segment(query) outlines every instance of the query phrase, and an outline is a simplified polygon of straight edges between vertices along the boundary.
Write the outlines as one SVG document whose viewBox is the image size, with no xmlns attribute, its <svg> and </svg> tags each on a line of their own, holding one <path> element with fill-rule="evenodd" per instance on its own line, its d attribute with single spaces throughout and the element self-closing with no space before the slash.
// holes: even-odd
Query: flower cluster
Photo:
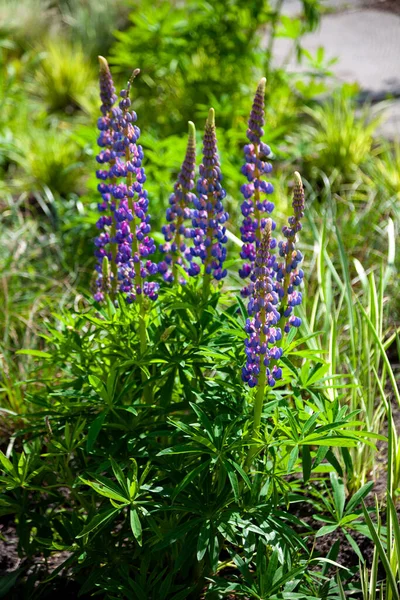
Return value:
<svg viewBox="0 0 400 600">
<path fill-rule="evenodd" d="M 128 302 L 132 302 L 143 293 L 152 299 L 156 299 L 159 285 L 154 282 L 144 281 L 150 276 L 158 272 L 158 266 L 148 258 L 155 250 L 154 241 L 149 237 L 150 229 L 147 191 L 142 187 L 146 179 L 142 165 L 143 149 L 137 142 L 141 132 L 135 124 L 137 117 L 131 106 L 129 95 L 132 81 L 139 71 L 135 71 L 125 90 L 121 90 L 119 105 L 115 106 L 117 98 L 108 64 L 103 57 L 99 57 L 100 65 L 100 94 L 102 102 L 101 111 L 103 115 L 98 121 L 99 136 L 98 143 L 101 149 L 96 160 L 103 167 L 95 172 L 99 181 L 98 190 L 102 197 L 102 202 L 97 205 L 102 214 L 96 225 L 101 232 L 95 241 L 98 277 L 96 283 L 97 290 L 94 296 L 97 301 L 103 300 L 104 294 L 110 286 L 114 296 L 117 291 L 124 293 Z M 110 282 L 105 281 L 103 263 L 105 256 L 111 265 Z"/>
<path fill-rule="evenodd" d="M 278 323 L 281 317 L 277 307 L 279 303 L 279 296 L 275 289 L 274 275 L 275 257 L 270 254 L 272 225 L 271 219 L 267 219 L 261 240 L 257 250 L 252 274 L 254 278 L 253 292 L 248 304 L 248 312 L 251 317 L 247 319 L 245 330 L 248 336 L 245 342 L 246 364 L 242 370 L 242 379 L 251 387 L 255 387 L 260 381 L 260 385 L 274 386 L 276 381 L 282 377 L 282 369 L 272 362 L 279 361 L 282 355 L 282 349 L 276 345 L 282 336 Z"/>
<path fill-rule="evenodd" d="M 295 172 L 295 181 L 293 199 L 292 205 L 294 213 L 288 220 L 288 225 L 282 228 L 282 233 L 286 239 L 278 244 L 280 258 L 283 259 L 275 264 L 276 289 L 281 299 L 281 315 L 285 322 L 283 328 L 285 333 L 289 333 L 290 327 L 299 327 L 301 324 L 301 319 L 293 314 L 293 309 L 302 302 L 302 293 L 297 289 L 300 285 L 304 276 L 303 270 L 298 267 L 303 259 L 302 253 L 296 247 L 296 234 L 302 229 L 301 220 L 304 215 L 305 199 L 304 190 L 299 172 Z"/>
<path fill-rule="evenodd" d="M 257 250 L 261 242 L 263 232 L 266 226 L 268 216 L 274 210 L 274 204 L 268 200 L 268 195 L 274 191 L 271 183 L 261 177 L 268 174 L 272 171 L 272 165 L 266 161 L 271 152 L 269 147 L 261 141 L 264 131 L 264 100 L 266 79 L 262 78 L 258 85 L 248 123 L 247 136 L 250 143 L 244 146 L 244 152 L 246 161 L 242 168 L 242 173 L 246 176 L 248 183 L 243 184 L 241 189 L 244 199 L 241 208 L 243 220 L 240 230 L 243 243 L 240 257 L 246 261 L 239 271 L 240 277 L 244 279 L 250 277 L 254 268 Z M 245 286 L 242 290 L 242 295 L 247 298 L 252 292 L 252 286 Z"/>
<path fill-rule="evenodd" d="M 211 276 L 217 280 L 224 278 L 227 273 L 223 266 L 226 256 L 226 244 L 227 240 L 225 224 L 228 218 L 228 213 L 224 210 L 222 201 L 225 197 L 226 193 L 221 184 L 222 177 L 219 160 L 215 127 L 214 109 L 210 109 L 206 123 L 203 144 L 203 161 L 199 169 L 199 178 L 197 182 L 197 190 L 198 196 L 193 198 L 195 207 L 192 214 L 192 221 L 193 229 L 191 233 L 193 240 L 193 246 L 189 249 L 193 258 L 199 257 L 204 265 L 205 276 Z M 197 275 L 201 267 L 193 260 L 188 270 L 189 275 Z"/>
<path fill-rule="evenodd" d="M 165 243 L 160 246 L 160 250 L 165 254 L 164 260 L 159 263 L 159 271 L 167 282 L 178 281 L 177 264 L 192 271 L 194 266 L 187 267 L 183 257 L 187 259 L 190 263 L 192 258 L 190 250 L 184 239 L 190 238 L 192 234 L 191 228 L 187 226 L 187 221 L 192 219 L 192 206 L 196 198 L 195 194 L 191 192 L 194 186 L 196 151 L 195 125 L 189 121 L 189 134 L 186 155 L 174 187 L 174 191 L 169 200 L 169 206 L 166 212 L 166 218 L 167 224 L 162 227 Z M 184 278 L 179 278 L 180 283 L 185 283 Z"/>
<path fill-rule="evenodd" d="M 211 279 L 221 280 L 227 274 L 224 266 L 227 238 L 225 224 L 229 216 L 222 205 L 226 194 L 221 184 L 222 178 L 217 147 L 214 110 L 210 109 L 206 123 L 203 144 L 203 158 L 196 187 L 197 195 L 193 192 L 196 152 L 194 124 L 190 122 L 186 155 L 169 201 L 163 233 L 165 241 L 159 248 L 165 257 L 158 266 L 149 259 L 156 246 L 150 235 L 147 193 L 143 186 L 146 179 L 142 165 L 143 149 L 137 142 L 140 134 L 129 96 L 132 77 L 126 89 L 121 91 L 118 105 L 112 78 L 106 60 L 100 57 L 100 89 L 102 117 L 98 120 L 100 152 L 97 159 L 102 167 L 97 173 L 102 201 L 99 205 L 101 216 L 97 225 L 101 231 L 96 240 L 97 269 L 98 273 L 96 299 L 101 301 L 106 293 L 123 292 L 129 303 L 144 294 L 152 298 L 157 298 L 158 283 L 148 281 L 148 277 L 160 272 L 166 282 L 179 281 L 179 265 L 191 276 L 199 274 L 202 262 L 204 266 L 203 297 L 207 298 Z M 278 243 L 278 257 L 270 253 L 277 245 L 271 234 L 277 227 L 269 216 L 275 206 L 267 199 L 274 187 L 262 177 L 271 172 L 271 166 L 266 160 L 271 151 L 263 142 L 265 79 L 261 79 L 257 89 L 248 124 L 247 136 L 250 143 L 245 146 L 246 162 L 241 171 L 249 181 L 240 188 L 244 197 L 241 209 L 243 216 L 241 231 L 243 244 L 240 256 L 246 261 L 240 271 L 240 276 L 249 280 L 241 295 L 249 297 L 245 347 L 246 363 L 242 371 L 242 378 L 250 386 L 263 390 L 266 384 L 273 387 L 282 374 L 279 362 L 282 355 L 281 340 L 283 335 L 301 324 L 301 319 L 294 314 L 294 307 L 301 303 L 302 297 L 298 288 L 304 276 L 300 266 L 303 256 L 296 246 L 296 236 L 302 227 L 301 220 L 304 215 L 304 191 L 300 175 L 296 171 L 293 200 L 293 215 L 282 229 L 284 240 Z M 191 219 L 192 227 L 186 222 Z"/>
</svg>

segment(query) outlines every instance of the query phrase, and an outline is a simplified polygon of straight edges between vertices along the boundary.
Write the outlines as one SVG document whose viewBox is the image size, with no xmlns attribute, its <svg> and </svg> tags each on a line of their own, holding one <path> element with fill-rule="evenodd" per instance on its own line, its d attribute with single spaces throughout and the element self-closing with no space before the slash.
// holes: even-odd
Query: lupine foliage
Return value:
<svg viewBox="0 0 400 600">
<path fill-rule="evenodd" d="M 308 545 L 315 532 L 295 514 L 294 507 L 310 485 L 321 486 L 324 474 L 329 472 L 335 496 L 333 525 L 347 532 L 359 526 L 360 502 L 370 489 L 363 487 L 344 508 L 344 476 L 351 467 L 351 449 L 377 436 L 363 430 L 356 410 L 350 411 L 337 392 L 347 392 L 324 361 L 312 331 L 296 337 L 304 276 L 297 239 L 307 208 L 300 174 L 295 174 L 291 217 L 282 228 L 283 240 L 277 242 L 272 203 L 263 197 L 274 190 L 262 177 L 272 170 L 266 160 L 270 152 L 263 140 L 265 79 L 257 87 L 247 134 L 244 194 L 240 276 L 249 279 L 244 292 L 221 283 L 227 275 L 228 222 L 213 110 L 208 113 L 203 140 L 203 156 L 195 189 L 195 131 L 190 123 L 187 152 L 167 209 L 164 241 L 158 252 L 150 235 L 149 198 L 144 187 L 143 152 L 130 99 L 133 76 L 117 98 L 108 64 L 100 57 L 101 108 L 98 163 L 100 232 L 94 243 L 97 265 L 94 300 L 88 299 L 85 310 L 59 315 L 57 326 L 50 326 L 46 340 L 49 351 L 37 354 L 59 374 L 33 390 L 28 398 L 34 410 L 20 431 L 10 457 L 0 453 L 3 473 L 0 512 L 16 517 L 20 554 L 29 557 L 63 551 L 67 559 L 40 586 L 39 596 L 23 569 L 15 575 L 24 579 L 26 597 L 55 597 L 53 586 L 65 568 L 81 594 L 90 593 L 109 598 L 155 599 L 214 598 L 242 596 L 265 600 L 322 598 L 343 599 L 343 582 L 332 578 L 328 568 L 338 566 L 334 552 L 322 557 Z M 366 514 L 371 537 L 375 533 Z"/>
</svg>

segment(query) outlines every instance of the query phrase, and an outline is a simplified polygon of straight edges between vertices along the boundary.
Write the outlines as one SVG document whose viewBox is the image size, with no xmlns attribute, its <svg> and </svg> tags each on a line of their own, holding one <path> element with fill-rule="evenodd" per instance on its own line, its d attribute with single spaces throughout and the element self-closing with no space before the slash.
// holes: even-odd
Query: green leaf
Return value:
<svg viewBox="0 0 400 600">
<path fill-rule="evenodd" d="M 394 600 L 400 600 L 400 596 L 398 590 L 396 580 L 396 576 L 392 569 L 379 535 L 372 521 L 368 511 L 363 500 L 362 502 L 364 517 L 366 522 L 372 538 L 375 544 L 376 549 L 378 553 L 387 576 L 388 582 L 391 588 L 392 594 Z"/>
<path fill-rule="evenodd" d="M 93 375 L 89 375 L 88 380 L 92 387 L 104 401 L 108 404 L 110 400 L 105 386 L 103 383 L 97 376 Z"/>
<path fill-rule="evenodd" d="M 359 489 L 352 497 L 347 504 L 345 514 L 351 513 L 361 501 L 363 499 L 367 496 L 373 487 L 375 482 L 368 482 Z"/>
<path fill-rule="evenodd" d="M 206 552 L 209 543 L 210 531 L 211 526 L 210 521 L 206 521 L 200 530 L 197 542 L 197 560 L 200 562 L 203 558 Z"/>
<path fill-rule="evenodd" d="M 360 550 L 358 545 L 349 532 L 345 531 L 344 533 L 345 537 L 359 559 L 359 560 L 362 565 L 365 561 L 365 560 Z"/>
<path fill-rule="evenodd" d="M 210 463 L 211 459 L 207 459 L 206 461 L 197 466 L 197 467 L 187 474 L 174 491 L 172 495 L 172 500 L 174 501 L 180 492 L 192 481 L 206 468 L 207 468 Z"/>
<path fill-rule="evenodd" d="M 6 598 L 8 593 L 12 590 L 18 578 L 24 571 L 24 569 L 20 568 L 10 572 L 2 574 L 0 581 L 0 598 Z"/>
<path fill-rule="evenodd" d="M 5 471 L 10 474 L 13 475 L 15 474 L 13 465 L 10 460 L 6 457 L 4 453 L 0 450 L 0 461 L 3 466 Z"/>
<path fill-rule="evenodd" d="M 269 559 L 268 564 L 265 576 L 265 580 L 266 584 L 264 590 L 268 589 L 272 587 L 278 566 L 279 552 L 277 547 L 273 552 Z M 264 554 L 266 551 L 265 545 L 260 543 L 259 546 L 260 548 L 261 544 L 264 548 Z"/>
<path fill-rule="evenodd" d="M 330 472 L 330 479 L 333 491 L 334 503 L 338 521 L 342 520 L 344 508 L 345 502 L 345 487 L 342 479 L 339 478 L 335 472 Z"/>
<path fill-rule="evenodd" d="M 117 515 L 121 510 L 121 508 L 112 508 L 101 512 L 94 517 L 89 523 L 85 525 L 81 532 L 75 537 L 79 539 L 84 536 L 98 528 L 103 527 Z"/>
<path fill-rule="evenodd" d="M 287 469 L 287 474 L 291 474 L 295 464 L 297 462 L 299 454 L 299 447 L 296 445 L 292 450 L 290 454 Z"/>
<path fill-rule="evenodd" d="M 133 534 L 139 545 L 140 546 L 142 546 L 142 528 L 140 520 L 136 509 L 132 507 L 130 510 L 130 523 Z"/>
<path fill-rule="evenodd" d="M 92 451 L 95 442 L 100 432 L 107 414 L 107 411 L 101 411 L 97 416 L 91 424 L 89 428 L 88 433 L 86 445 L 86 450 L 88 453 Z"/>
<path fill-rule="evenodd" d="M 17 351 L 16 354 L 21 355 L 28 355 L 37 357 L 42 358 L 52 358 L 52 356 L 50 353 L 43 351 L 31 349 L 23 349 Z"/>
<path fill-rule="evenodd" d="M 117 462 L 110 456 L 110 458 L 109 458 L 114 475 L 125 494 L 126 495 L 126 499 L 130 499 L 130 495 L 129 490 L 127 484 L 127 480 L 122 470 Z M 137 476 L 135 476 L 135 479 L 137 479 Z"/>
<path fill-rule="evenodd" d="M 97 476 L 97 482 L 93 482 L 82 478 L 80 478 L 82 482 L 89 486 L 93 489 L 99 494 L 111 500 L 121 502 L 126 505 L 130 503 L 130 498 L 126 498 L 123 494 L 121 490 L 110 480 L 101 476 Z"/>
<path fill-rule="evenodd" d="M 234 495 L 236 502 L 239 502 L 239 486 L 237 477 L 235 472 L 233 468 L 227 460 L 223 459 L 222 462 L 227 472 L 231 485 Z"/>
<path fill-rule="evenodd" d="M 336 524 L 332 525 L 330 525 L 324 526 L 319 529 L 316 534 L 316 537 L 320 537 L 328 534 L 333 532 L 334 531 L 338 528 L 338 525 Z"/>
</svg>

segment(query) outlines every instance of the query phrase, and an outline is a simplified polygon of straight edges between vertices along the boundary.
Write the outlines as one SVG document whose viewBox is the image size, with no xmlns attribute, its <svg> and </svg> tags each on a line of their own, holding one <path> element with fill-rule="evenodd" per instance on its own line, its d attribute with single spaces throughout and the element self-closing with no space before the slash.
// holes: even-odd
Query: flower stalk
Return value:
<svg viewBox="0 0 400 600">
<path fill-rule="evenodd" d="M 247 360 L 242 372 L 242 378 L 251 387 L 256 387 L 252 433 L 252 440 L 258 437 L 265 395 L 266 385 L 273 387 L 278 379 L 282 377 L 282 369 L 275 364 L 282 355 L 282 350 L 276 345 L 282 337 L 281 331 L 277 325 L 280 315 L 277 309 L 279 297 L 275 290 L 273 278 L 275 258 L 270 253 L 272 237 L 272 220 L 268 218 L 256 256 L 254 270 L 255 281 L 253 294 L 250 299 L 248 305 L 249 318 L 247 319 L 245 328 L 248 338 L 245 342 L 245 349 Z M 256 451 L 254 446 L 250 446 L 246 462 L 246 466 L 250 465 Z"/>
<path fill-rule="evenodd" d="M 248 183 L 242 185 L 241 192 L 244 198 L 241 208 L 243 220 L 240 230 L 243 244 L 240 257 L 246 261 L 238 272 L 242 279 L 251 278 L 254 267 L 257 249 L 259 248 L 268 217 L 274 209 L 274 204 L 268 200 L 267 196 L 273 192 L 273 187 L 271 183 L 264 180 L 263 176 L 269 174 L 272 170 L 272 165 L 266 161 L 271 152 L 270 148 L 261 141 L 264 131 L 264 103 L 266 79 L 262 78 L 258 85 L 254 99 L 248 123 L 247 136 L 249 143 L 244 146 L 245 162 L 242 168 L 242 174 L 246 176 Z M 243 287 L 241 295 L 248 298 L 252 292 L 251 284 Z"/>
<path fill-rule="evenodd" d="M 192 256 L 200 258 L 204 266 L 202 296 L 204 303 L 209 295 L 212 278 L 218 281 L 225 277 L 227 272 L 223 265 L 226 257 L 226 246 L 227 240 L 225 224 L 229 215 L 224 209 L 222 201 L 227 194 L 221 184 L 222 176 L 218 154 L 215 121 L 215 109 L 210 108 L 205 126 L 205 130 L 203 142 L 203 161 L 199 169 L 199 177 L 197 183 L 197 189 L 198 197 L 195 198 L 192 222 L 193 228 L 192 234 L 194 246 L 190 249 Z M 201 270 L 196 263 L 192 264 L 192 270 L 188 274 L 195 275 Z"/>
<path fill-rule="evenodd" d="M 178 265 L 182 266 L 189 273 L 193 267 L 190 263 L 192 258 L 186 240 L 191 237 L 191 229 L 186 226 L 185 222 L 192 218 L 192 209 L 195 196 L 191 191 L 194 187 L 196 152 L 196 131 L 193 123 L 189 121 L 189 133 L 185 159 L 182 165 L 176 182 L 174 186 L 174 191 L 169 200 L 169 206 L 166 212 L 166 218 L 167 224 L 162 227 L 165 243 L 160 246 L 160 250 L 165 254 L 164 260 L 159 263 L 159 271 L 166 282 L 184 284 L 185 280 L 179 277 Z"/>
</svg>

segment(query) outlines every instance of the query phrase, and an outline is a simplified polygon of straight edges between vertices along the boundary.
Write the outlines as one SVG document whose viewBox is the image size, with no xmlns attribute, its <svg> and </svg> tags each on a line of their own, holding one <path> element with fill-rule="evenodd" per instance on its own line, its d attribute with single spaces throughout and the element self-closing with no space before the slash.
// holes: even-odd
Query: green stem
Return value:
<svg viewBox="0 0 400 600">
<path fill-rule="evenodd" d="M 254 412 L 252 432 L 252 440 L 255 440 L 258 436 L 260 430 L 262 413 L 263 408 L 265 391 L 266 381 L 266 368 L 263 363 L 260 368 L 258 387 L 254 402 Z M 247 469 L 251 466 L 254 457 L 257 452 L 256 446 L 252 445 L 249 448 L 247 456 L 245 465 Z"/>
<path fill-rule="evenodd" d="M 178 278 L 177 260 L 180 253 L 181 239 L 180 229 L 184 221 L 183 216 L 179 216 L 177 221 L 176 230 L 174 241 L 176 245 L 177 249 L 176 253 L 173 253 L 172 260 L 172 271 L 174 284 L 179 283 Z M 180 203 L 180 207 L 183 211 L 185 207 L 183 199 Z M 187 194 L 187 190 L 184 188 L 182 188 L 183 198 Z"/>
<path fill-rule="evenodd" d="M 140 353 L 142 357 L 146 353 L 147 349 L 146 318 L 143 297 L 143 283 L 140 266 L 140 262 L 134 262 L 135 279 L 134 277 L 135 288 L 141 288 L 142 291 L 141 295 L 136 293 L 136 300 L 139 305 L 139 333 Z M 136 234 L 136 222 L 133 202 L 133 198 L 128 198 L 128 205 L 133 217 L 131 226 L 133 234 L 132 239 L 132 247 L 133 255 L 139 255 L 139 249 Z M 147 377 L 144 371 L 141 369 L 141 379 L 144 387 L 143 392 L 143 396 L 146 403 L 152 403 L 152 393 L 147 381 Z M 127 178 L 127 187 L 129 188 L 132 184 L 132 173 L 128 171 Z M 125 157 L 127 162 L 130 161 L 130 151 L 128 146 L 125 151 Z M 126 135 L 128 135 L 128 131 L 125 131 Z"/>
<path fill-rule="evenodd" d="M 206 269 L 211 261 L 212 259 L 212 248 L 213 232 L 212 228 L 208 227 L 206 233 L 205 237 L 211 241 L 210 245 L 207 248 L 207 254 L 206 258 L 204 262 L 204 271 L 202 291 L 202 297 L 204 303 L 208 300 L 211 284 L 211 274 L 206 274 Z M 212 218 L 212 214 L 209 210 L 207 217 L 208 221 Z M 209 193 L 208 198 L 209 202 L 213 200 L 213 195 Z"/>
<path fill-rule="evenodd" d="M 260 200 L 260 191 L 257 187 L 254 192 L 254 203 L 255 207 L 254 211 L 254 215 L 257 221 L 256 237 L 259 243 L 261 242 L 262 233 L 261 226 L 261 214 L 258 208 L 257 209 L 257 204 Z M 256 167 L 254 171 L 254 178 L 259 180 L 261 175 L 259 169 Z M 259 157 L 259 146 L 257 143 L 255 146 L 255 153 L 257 160 Z"/>
<path fill-rule="evenodd" d="M 203 302 L 205 303 L 209 297 L 211 281 L 211 275 L 206 273 L 204 273 L 203 279 L 202 294 Z M 206 262 L 205 265 L 206 267 Z"/>
<path fill-rule="evenodd" d="M 287 297 L 288 293 L 288 289 L 290 282 L 290 274 L 288 271 L 288 265 L 291 259 L 291 255 L 293 250 L 293 241 L 289 237 L 288 242 L 288 251 L 285 258 L 285 271 L 284 282 L 283 289 L 284 287 L 284 292 L 282 300 L 282 306 L 280 312 L 281 316 L 278 324 L 281 327 L 282 335 L 281 339 L 278 341 L 277 346 L 280 347 L 282 346 L 284 335 L 284 328 L 289 318 L 288 317 L 284 317 L 284 313 L 288 307 L 288 299 Z"/>
<path fill-rule="evenodd" d="M 116 298 L 117 286 L 118 274 L 116 261 L 117 247 L 117 243 L 113 242 L 115 243 L 111 243 L 111 270 L 113 275 L 111 285 L 111 298 L 113 302 Z M 116 226 L 114 220 L 111 227 L 111 239 L 115 238 L 116 232 Z"/>
</svg>

